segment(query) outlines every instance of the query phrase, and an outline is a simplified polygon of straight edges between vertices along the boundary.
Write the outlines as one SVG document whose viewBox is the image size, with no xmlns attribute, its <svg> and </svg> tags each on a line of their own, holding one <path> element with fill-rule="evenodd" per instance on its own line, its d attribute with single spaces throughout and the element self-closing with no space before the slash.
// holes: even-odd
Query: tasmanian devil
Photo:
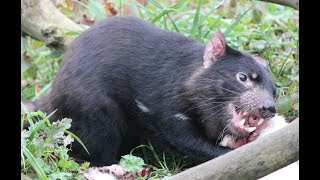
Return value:
<svg viewBox="0 0 320 180">
<path fill-rule="evenodd" d="M 216 145 L 223 135 L 231 135 L 237 139 L 252 140 L 252 135 L 257 134 L 260 127 L 275 115 L 274 97 L 276 92 L 275 86 L 266 66 L 266 61 L 236 50 L 227 45 L 223 35 L 219 30 L 213 34 L 207 45 L 200 43 L 195 40 L 173 32 L 162 30 L 153 25 L 135 17 L 111 17 L 94 25 L 80 34 L 68 48 L 62 61 L 49 93 L 34 104 L 36 108 L 48 113 L 57 110 L 52 119 L 60 119 L 66 117 L 73 119 L 71 130 L 82 140 L 89 151 L 89 156 L 79 144 L 73 143 L 72 150 L 74 156 L 90 161 L 92 165 L 109 165 L 117 162 L 118 158 L 129 149 L 135 146 L 139 137 L 146 137 L 156 145 L 172 149 L 200 162 L 206 161 L 229 152 L 231 148 Z"/>
</svg>

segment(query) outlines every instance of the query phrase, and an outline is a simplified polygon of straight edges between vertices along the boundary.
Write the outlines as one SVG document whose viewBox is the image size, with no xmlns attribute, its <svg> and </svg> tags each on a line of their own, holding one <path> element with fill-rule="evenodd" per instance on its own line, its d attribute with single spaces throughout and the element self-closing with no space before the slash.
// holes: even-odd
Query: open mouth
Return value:
<svg viewBox="0 0 320 180">
<path fill-rule="evenodd" d="M 259 114 L 254 112 L 249 112 L 242 110 L 236 106 L 230 104 L 230 109 L 232 113 L 232 117 L 229 128 L 228 128 L 231 133 L 232 134 L 225 134 L 223 138 L 222 136 L 220 143 L 218 144 L 221 146 L 230 147 L 228 148 L 234 149 L 246 144 L 256 139 L 259 135 L 262 130 L 266 128 L 269 124 L 269 119 L 265 119 L 261 118 Z"/>
<path fill-rule="evenodd" d="M 253 136 L 255 137 L 259 135 L 260 131 L 266 127 L 268 123 L 268 120 L 260 117 L 259 113 L 245 111 L 235 106 L 232 106 L 232 111 L 233 117 L 231 121 L 231 125 L 230 130 L 236 137 L 241 138 L 247 137 L 254 138 L 249 136 Z"/>
</svg>

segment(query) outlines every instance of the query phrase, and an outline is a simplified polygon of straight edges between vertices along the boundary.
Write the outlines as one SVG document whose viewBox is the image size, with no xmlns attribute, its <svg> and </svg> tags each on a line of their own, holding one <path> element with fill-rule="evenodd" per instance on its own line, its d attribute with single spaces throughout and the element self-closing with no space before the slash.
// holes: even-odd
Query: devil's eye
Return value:
<svg viewBox="0 0 320 180">
<path fill-rule="evenodd" d="M 247 76 L 243 73 L 239 73 L 239 77 L 240 81 L 245 82 L 247 80 Z"/>
<path fill-rule="evenodd" d="M 275 99 L 276 95 L 276 90 L 274 88 L 273 92 L 273 96 Z"/>
</svg>

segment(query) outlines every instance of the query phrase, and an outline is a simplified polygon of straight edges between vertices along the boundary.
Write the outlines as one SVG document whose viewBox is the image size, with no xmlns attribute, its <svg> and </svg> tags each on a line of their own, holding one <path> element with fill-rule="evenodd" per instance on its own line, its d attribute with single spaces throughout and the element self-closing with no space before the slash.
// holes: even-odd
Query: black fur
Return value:
<svg viewBox="0 0 320 180">
<path fill-rule="evenodd" d="M 68 49 L 53 83 L 51 91 L 36 104 L 37 108 L 47 112 L 51 112 L 58 109 L 53 120 L 68 117 L 73 119 L 71 130 L 82 139 L 89 151 L 90 157 L 77 142 L 72 147 L 74 155 L 91 162 L 92 165 L 109 165 L 117 162 L 120 155 L 135 146 L 141 136 L 148 137 L 153 143 L 164 145 L 201 162 L 214 158 L 230 151 L 230 149 L 215 146 L 218 135 L 224 126 L 226 120 L 219 116 L 213 116 L 202 122 L 205 117 L 216 111 L 224 109 L 218 108 L 208 109 L 200 106 L 202 102 L 209 98 L 219 101 L 226 101 L 239 96 L 224 90 L 223 87 L 239 92 L 246 91 L 235 79 L 235 73 L 242 71 L 256 71 L 259 75 L 259 85 L 273 91 L 273 84 L 266 70 L 257 63 L 250 57 L 228 47 L 225 55 L 211 68 L 204 70 L 198 78 L 192 79 L 192 75 L 202 67 L 205 45 L 176 33 L 162 30 L 135 17 L 114 17 L 100 22 L 79 35 Z M 137 105 L 138 100 L 151 111 L 143 112 Z M 185 114 L 189 119 L 177 118 L 176 114 Z M 207 133 L 211 131 L 217 133 Z"/>
</svg>

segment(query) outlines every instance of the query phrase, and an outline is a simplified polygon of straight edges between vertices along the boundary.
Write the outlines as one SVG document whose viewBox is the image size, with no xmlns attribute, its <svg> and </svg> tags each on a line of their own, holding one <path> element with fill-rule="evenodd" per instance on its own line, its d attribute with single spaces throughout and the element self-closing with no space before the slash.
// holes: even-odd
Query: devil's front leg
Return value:
<svg viewBox="0 0 320 180">
<path fill-rule="evenodd" d="M 231 149 L 226 147 L 216 146 L 204 137 L 199 133 L 199 128 L 193 124 L 187 119 L 179 118 L 174 115 L 173 116 L 165 117 L 161 118 L 157 123 L 158 128 L 161 129 L 161 136 L 170 147 L 199 162 L 204 162 L 217 157 L 231 151 Z M 180 113 L 175 113 L 178 114 Z"/>
</svg>

